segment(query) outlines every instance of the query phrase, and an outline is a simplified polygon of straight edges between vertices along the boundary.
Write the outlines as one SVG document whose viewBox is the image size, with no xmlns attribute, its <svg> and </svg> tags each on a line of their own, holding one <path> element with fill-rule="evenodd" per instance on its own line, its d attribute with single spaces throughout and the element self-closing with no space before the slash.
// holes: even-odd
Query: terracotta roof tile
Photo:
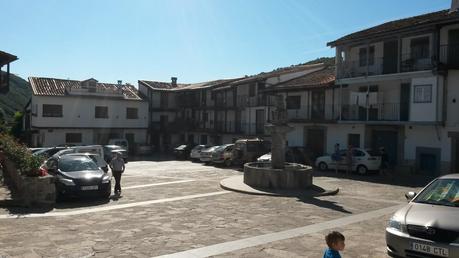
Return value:
<svg viewBox="0 0 459 258">
<path fill-rule="evenodd" d="M 300 90 L 320 88 L 324 88 L 333 86 L 335 81 L 335 66 L 328 66 L 321 70 L 310 73 L 288 81 L 274 85 L 271 87 L 266 89 L 265 91 L 272 91 L 293 90 Z"/>
<path fill-rule="evenodd" d="M 335 46 L 349 41 L 358 40 L 390 32 L 400 31 L 406 29 L 412 29 L 415 27 L 420 26 L 431 25 L 444 22 L 448 22 L 452 20 L 459 21 L 459 16 L 457 11 L 452 12 L 451 13 L 449 9 L 445 10 L 429 13 L 407 18 L 397 20 L 388 22 L 363 30 L 347 35 L 336 40 L 331 42 L 327 43 L 328 46 Z"/>
<path fill-rule="evenodd" d="M 32 88 L 33 94 L 37 96 L 65 96 L 69 95 L 65 90 L 69 88 L 76 89 L 82 89 L 82 81 L 72 80 L 68 80 L 52 78 L 34 77 L 29 77 L 29 82 Z M 124 84 L 120 86 L 123 99 L 136 100 L 143 100 L 139 92 L 133 85 L 128 84 Z M 96 83 L 96 89 L 99 89 L 105 92 L 119 92 L 119 85 L 115 84 L 105 83 Z M 95 95 L 98 97 L 104 97 L 106 96 Z"/>
<path fill-rule="evenodd" d="M 213 87 L 217 87 L 231 82 L 235 80 L 239 80 L 240 78 L 236 79 L 225 79 L 205 82 L 199 83 L 181 84 L 178 84 L 175 86 L 171 84 L 173 83 L 167 82 L 150 81 L 144 80 L 139 80 L 139 82 L 148 87 L 155 90 L 175 91 L 188 90 L 195 90 Z"/>
</svg>

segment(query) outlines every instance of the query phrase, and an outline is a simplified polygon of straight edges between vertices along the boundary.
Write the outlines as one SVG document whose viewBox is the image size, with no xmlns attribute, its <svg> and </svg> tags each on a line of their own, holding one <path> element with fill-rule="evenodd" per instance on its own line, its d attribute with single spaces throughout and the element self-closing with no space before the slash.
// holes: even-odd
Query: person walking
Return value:
<svg viewBox="0 0 459 258">
<path fill-rule="evenodd" d="M 353 160 L 353 146 L 351 145 L 349 145 L 347 150 L 346 153 L 346 173 L 349 174 L 352 172 Z"/>
<path fill-rule="evenodd" d="M 122 157 L 122 154 L 118 152 L 113 152 L 114 156 L 109 165 L 112 171 L 113 176 L 115 179 L 115 194 L 120 195 L 121 193 L 121 176 L 125 169 L 125 163 Z"/>
<path fill-rule="evenodd" d="M 336 143 L 334 147 L 334 153 L 332 155 L 332 160 L 334 161 L 335 165 L 335 172 L 337 175 L 338 171 L 338 167 L 341 160 L 340 151 L 340 144 L 338 143 Z"/>
<path fill-rule="evenodd" d="M 389 161 L 388 156 L 386 152 L 384 147 L 380 147 L 380 151 L 381 161 L 380 170 L 380 174 L 384 176 L 387 174 L 389 167 Z"/>
</svg>

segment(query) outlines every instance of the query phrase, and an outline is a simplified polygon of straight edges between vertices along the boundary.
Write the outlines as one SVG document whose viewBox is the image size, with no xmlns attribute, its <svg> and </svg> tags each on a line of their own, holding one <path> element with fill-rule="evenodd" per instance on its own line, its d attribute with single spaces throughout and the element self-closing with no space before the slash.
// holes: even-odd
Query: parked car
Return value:
<svg viewBox="0 0 459 258">
<path fill-rule="evenodd" d="M 77 154 L 71 155 L 54 156 L 47 160 L 42 167 L 48 174 L 52 175 L 56 178 L 55 182 L 56 186 L 57 197 L 60 198 L 64 196 L 92 196 L 96 195 L 105 198 L 109 198 L 111 194 L 111 178 L 109 174 L 100 169 L 97 165 L 88 155 L 81 153 Z"/>
<path fill-rule="evenodd" d="M 200 160 L 201 162 L 210 163 L 212 160 L 212 153 L 220 146 L 213 146 L 202 150 L 200 156 Z"/>
<path fill-rule="evenodd" d="M 136 154 L 139 155 L 148 155 L 152 154 L 153 150 L 152 146 L 145 144 L 138 144 L 136 150 Z"/>
<path fill-rule="evenodd" d="M 232 152 L 234 145 L 235 144 L 227 144 L 217 147 L 212 153 L 212 158 L 211 162 L 217 164 L 224 164 L 227 166 L 231 166 L 232 164 L 231 158 L 232 156 Z"/>
<path fill-rule="evenodd" d="M 256 138 L 254 139 L 241 139 L 236 141 L 232 152 L 231 161 L 233 165 L 242 165 L 247 162 L 251 162 L 256 161 L 257 158 L 266 153 L 271 149 L 271 142 Z"/>
<path fill-rule="evenodd" d="M 285 160 L 286 162 L 290 162 L 301 163 L 300 161 L 300 157 L 296 157 L 295 154 L 291 148 L 287 147 L 285 150 Z M 258 162 L 271 162 L 271 159 L 272 153 L 270 152 L 263 155 L 258 158 L 257 159 Z"/>
<path fill-rule="evenodd" d="M 33 153 L 32 155 L 38 156 L 42 156 L 46 158 L 46 159 L 52 156 L 58 152 L 62 150 L 67 149 L 67 147 L 51 147 L 49 148 L 45 148 L 41 150 L 39 150 Z"/>
<path fill-rule="evenodd" d="M 208 145 L 196 145 L 190 152 L 190 159 L 193 160 L 200 160 L 200 155 L 202 150 L 208 148 L 212 146 Z"/>
<path fill-rule="evenodd" d="M 108 163 L 112 160 L 113 156 L 113 153 L 116 152 L 121 153 L 122 156 L 125 163 L 129 162 L 128 161 L 128 151 L 122 147 L 117 145 L 103 145 L 104 153 L 104 160 Z"/>
<path fill-rule="evenodd" d="M 104 172 L 108 173 L 109 171 L 107 162 L 98 154 L 96 153 L 86 153 L 76 152 L 75 149 L 69 148 L 64 150 L 63 150 L 53 155 L 53 157 L 63 156 L 64 155 L 77 155 L 84 154 L 91 158 Z"/>
<path fill-rule="evenodd" d="M 355 171 L 359 174 L 363 175 L 368 173 L 368 171 L 377 171 L 380 169 L 381 161 L 381 157 L 372 155 L 367 151 L 363 149 L 359 148 L 353 148 L 352 151 L 352 158 L 353 162 L 352 167 L 352 171 Z M 322 156 L 317 158 L 315 162 L 316 167 L 323 171 L 330 169 L 336 169 L 336 166 L 338 166 L 338 170 L 346 170 L 347 166 L 346 162 L 346 158 L 347 150 L 339 150 L 340 161 L 337 162 L 333 160 L 331 155 Z"/>
<path fill-rule="evenodd" d="M 108 145 L 115 145 L 119 146 L 123 149 L 127 150 L 127 151 L 131 150 L 129 148 L 129 143 L 126 139 L 120 138 L 115 138 L 113 139 L 109 139 L 107 146 Z"/>
<path fill-rule="evenodd" d="M 185 159 L 189 157 L 191 150 L 194 146 L 189 144 L 187 145 L 180 145 L 175 148 L 174 149 L 174 154 L 177 159 Z"/>
<path fill-rule="evenodd" d="M 27 148 L 29 149 L 31 153 L 36 153 L 34 152 L 40 151 L 45 149 L 49 149 L 45 147 L 38 147 L 36 148 Z"/>
<path fill-rule="evenodd" d="M 394 257 L 459 257 L 459 224 L 457 223 L 459 216 L 459 174 L 450 174 L 435 179 L 417 194 L 411 191 L 405 195 L 409 203 L 404 207 L 398 210 L 389 221 L 386 231 L 386 241 L 388 254 Z"/>
</svg>

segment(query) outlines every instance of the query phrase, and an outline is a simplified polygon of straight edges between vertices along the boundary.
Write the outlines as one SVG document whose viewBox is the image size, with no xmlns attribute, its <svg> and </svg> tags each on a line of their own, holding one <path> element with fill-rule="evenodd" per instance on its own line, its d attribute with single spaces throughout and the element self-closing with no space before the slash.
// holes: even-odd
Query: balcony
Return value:
<svg viewBox="0 0 459 258">
<path fill-rule="evenodd" d="M 448 69 L 459 69 L 459 45 L 455 44 L 450 44 L 452 45 L 441 45 L 440 48 L 440 62 Z"/>
<path fill-rule="evenodd" d="M 396 103 L 382 103 L 378 104 L 373 104 L 365 107 L 358 105 L 343 105 L 342 108 L 341 121 L 375 121 L 380 122 L 385 121 L 389 122 L 400 121 L 408 121 L 409 114 L 408 111 L 408 105 L 404 104 Z"/>
<path fill-rule="evenodd" d="M 370 76 L 399 73 L 421 71 L 430 70 L 434 68 L 436 63 L 437 58 L 434 56 L 416 57 L 411 54 L 404 54 L 400 56 L 401 60 L 399 65 L 397 59 L 392 57 L 381 57 L 370 60 L 368 65 L 363 65 L 366 61 L 355 60 L 345 61 L 338 66 L 338 79 L 342 79 L 358 77 Z"/>
<path fill-rule="evenodd" d="M 292 109 L 287 110 L 289 122 L 325 122 L 336 121 L 339 117 L 339 105 L 326 105 L 322 106 L 312 105 L 301 105 L 300 109 L 296 109 L 292 110 Z"/>
</svg>

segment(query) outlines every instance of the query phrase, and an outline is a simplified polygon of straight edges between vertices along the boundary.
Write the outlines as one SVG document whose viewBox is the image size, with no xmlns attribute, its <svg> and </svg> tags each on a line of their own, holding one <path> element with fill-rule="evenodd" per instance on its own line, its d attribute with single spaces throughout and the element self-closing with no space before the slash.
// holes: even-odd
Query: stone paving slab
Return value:
<svg viewBox="0 0 459 258">
<path fill-rule="evenodd" d="M 126 173 L 126 186 L 143 185 L 147 183 L 174 181 L 191 178 L 197 181 L 184 183 L 127 189 L 123 193 L 123 198 L 105 203 L 89 202 L 70 202 L 66 207 L 62 207 L 57 211 L 70 212 L 100 207 L 100 212 L 55 217 L 0 219 L 0 257 L 148 257 L 171 254 L 179 252 L 297 228 L 391 207 L 404 201 L 403 194 L 407 191 L 420 189 L 415 187 L 376 182 L 367 182 L 365 178 L 336 178 L 326 173 L 318 175 L 318 179 L 338 186 L 340 191 L 339 195 L 310 198 L 256 196 L 230 192 L 218 195 L 161 202 L 165 198 L 172 198 L 223 191 L 218 185 L 221 179 L 240 174 L 238 170 L 224 169 L 183 161 L 150 161 L 128 162 Z M 295 257 L 294 255 L 305 257 L 321 257 L 324 246 L 323 237 L 326 232 L 317 232 L 311 234 L 235 251 L 221 256 L 225 257 Z M 350 241 L 344 257 L 382 257 L 384 246 L 384 229 L 387 217 L 383 217 L 348 225 L 341 228 Z M 128 205 L 150 201 L 151 204 L 111 210 L 102 210 L 118 205 Z M 0 209 L 2 214 L 9 214 L 9 210 Z M 373 241 L 364 241 L 371 238 L 378 238 Z"/>
</svg>

